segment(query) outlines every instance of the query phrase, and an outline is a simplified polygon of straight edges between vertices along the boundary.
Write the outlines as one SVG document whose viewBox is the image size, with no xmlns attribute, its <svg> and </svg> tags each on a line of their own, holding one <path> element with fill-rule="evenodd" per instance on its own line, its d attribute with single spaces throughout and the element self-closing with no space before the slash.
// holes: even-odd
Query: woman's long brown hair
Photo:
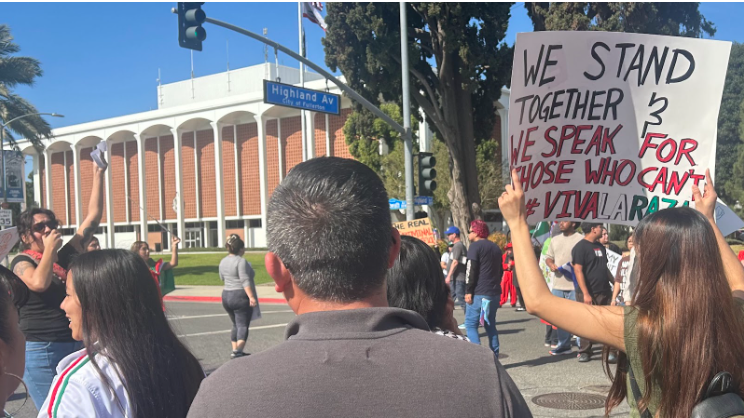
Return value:
<svg viewBox="0 0 744 418">
<path fill-rule="evenodd" d="M 744 319 L 741 309 L 734 303 L 713 229 L 705 217 L 697 211 L 684 207 L 659 211 L 643 219 L 635 231 L 636 250 L 639 254 L 637 279 L 632 306 L 639 311 L 637 324 L 638 346 L 643 372 L 634 369 L 635 379 L 644 381 L 646 390 L 638 404 L 641 411 L 648 407 L 654 386 L 660 388 L 660 403 L 655 414 L 659 417 L 689 417 L 694 406 L 701 401 L 712 378 L 719 372 L 726 371 L 732 374 L 740 396 L 744 394 Z M 606 403 L 606 415 L 626 398 L 627 355 L 620 353 L 615 373 L 611 372 L 605 351 L 604 360 L 605 371 L 613 382 Z"/>
</svg>

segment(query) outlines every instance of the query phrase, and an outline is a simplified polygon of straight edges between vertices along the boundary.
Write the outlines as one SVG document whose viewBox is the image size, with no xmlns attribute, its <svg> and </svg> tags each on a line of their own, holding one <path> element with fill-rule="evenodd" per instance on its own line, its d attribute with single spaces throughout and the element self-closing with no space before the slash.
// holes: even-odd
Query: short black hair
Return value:
<svg viewBox="0 0 744 418">
<path fill-rule="evenodd" d="M 306 161 L 294 167 L 272 194 L 267 211 L 267 233 L 268 249 L 280 258 L 300 289 L 314 299 L 338 302 L 350 302 L 366 298 L 383 285 L 392 238 L 392 226 L 387 193 L 379 176 L 367 166 L 354 160 L 335 157 L 321 157 Z"/>
<path fill-rule="evenodd" d="M 590 232 L 592 228 L 599 227 L 604 227 L 602 223 L 594 222 L 583 222 L 582 224 L 581 222 L 581 227 L 584 234 L 586 234 Z"/>
<path fill-rule="evenodd" d="M 408 236 L 401 236 L 401 247 L 400 254 L 395 264 L 387 273 L 387 298 L 390 306 L 414 311 L 421 315 L 426 321 L 430 328 L 442 327 L 447 300 L 449 296 L 442 269 L 438 258 L 432 248 L 417 238 Z"/>
</svg>

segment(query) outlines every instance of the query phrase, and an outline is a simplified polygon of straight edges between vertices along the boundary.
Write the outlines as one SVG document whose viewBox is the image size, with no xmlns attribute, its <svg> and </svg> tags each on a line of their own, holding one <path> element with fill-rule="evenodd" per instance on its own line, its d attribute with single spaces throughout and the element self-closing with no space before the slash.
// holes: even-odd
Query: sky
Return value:
<svg viewBox="0 0 744 418">
<path fill-rule="evenodd" d="M 156 89 L 159 69 L 162 84 L 190 78 L 190 51 L 177 46 L 177 16 L 169 11 L 176 3 L 3 3 L 0 7 L 0 23 L 9 24 L 16 42 L 21 48 L 20 55 L 35 57 L 40 60 L 44 74 L 32 87 L 19 87 L 15 91 L 32 102 L 40 112 L 62 113 L 66 118 L 48 118 L 54 128 L 150 110 L 157 107 Z M 207 16 L 225 21 L 258 33 L 267 27 L 268 37 L 288 47 L 298 49 L 297 3 L 209 3 L 202 6 Z M 207 35 L 202 52 L 194 52 L 194 72 L 197 77 L 226 71 L 228 63 L 232 69 L 263 63 L 265 50 L 260 42 L 216 26 L 205 24 Z M 718 26 L 717 39 L 744 42 L 744 31 L 740 30 L 737 16 L 744 16 L 744 3 L 702 3 L 701 12 Z M 309 59 L 326 68 L 321 40 L 324 33 L 320 27 L 305 19 L 306 40 Z M 512 16 L 506 42 L 513 45 L 516 33 L 530 31 L 532 27 L 522 2 L 512 6 Z M 297 61 L 280 54 L 280 64 L 295 66 Z M 275 60 L 271 49 L 268 59 Z"/>
</svg>

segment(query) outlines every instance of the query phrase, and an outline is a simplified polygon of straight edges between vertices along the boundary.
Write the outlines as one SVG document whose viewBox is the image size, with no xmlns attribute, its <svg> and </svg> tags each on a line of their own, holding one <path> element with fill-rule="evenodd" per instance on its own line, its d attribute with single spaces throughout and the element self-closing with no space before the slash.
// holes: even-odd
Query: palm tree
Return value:
<svg viewBox="0 0 744 418">
<path fill-rule="evenodd" d="M 0 123 L 11 120 L 22 115 L 38 113 L 37 109 L 29 102 L 13 92 L 13 88 L 17 85 L 33 85 L 36 78 L 43 74 L 38 60 L 28 57 L 10 56 L 20 51 L 19 46 L 14 42 L 8 25 L 0 24 Z M 39 150 L 44 149 L 40 141 L 44 138 L 50 138 L 52 134 L 50 125 L 39 115 L 34 115 L 19 119 L 5 128 L 5 137 L 14 145 L 17 137 L 12 134 L 16 134 L 21 138 L 27 138 Z"/>
</svg>

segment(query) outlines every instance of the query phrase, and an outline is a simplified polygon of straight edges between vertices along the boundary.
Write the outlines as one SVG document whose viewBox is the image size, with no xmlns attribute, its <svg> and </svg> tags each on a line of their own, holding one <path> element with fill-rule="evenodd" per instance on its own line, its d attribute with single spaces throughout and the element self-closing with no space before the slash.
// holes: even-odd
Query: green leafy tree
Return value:
<svg viewBox="0 0 744 418">
<path fill-rule="evenodd" d="M 411 81 L 412 115 L 418 115 L 417 109 L 422 108 L 432 129 L 443 141 L 451 157 L 449 169 L 452 180 L 448 193 L 455 224 L 463 229 L 478 213 L 481 204 L 476 159 L 476 138 L 489 138 L 495 119 L 494 103 L 498 100 L 502 87 L 509 82 L 513 50 L 503 42 L 510 17 L 510 3 L 406 3 L 409 62 Z M 350 86 L 371 101 L 401 103 L 401 77 L 399 3 L 329 3 L 327 19 L 328 29 L 323 41 L 327 64 L 333 71 L 340 69 Z"/>
<path fill-rule="evenodd" d="M 653 2 L 643 3 L 632 2 L 586 3 L 532 2 L 524 4 L 532 21 L 535 31 L 549 31 L 572 30 L 587 31 L 591 30 L 641 33 L 693 37 L 714 36 L 716 27 L 699 12 L 699 3 L 670 2 L 666 3 Z"/>
<path fill-rule="evenodd" d="M 12 56 L 20 51 L 19 46 L 13 42 L 13 38 L 7 25 L 0 25 L 0 124 L 22 115 L 38 113 L 37 109 L 29 102 L 13 92 L 13 88 L 19 85 L 33 85 L 36 78 L 41 76 L 42 72 L 39 61 L 33 58 L 27 57 Z M 14 144 L 16 139 L 14 133 L 31 141 L 38 149 L 42 149 L 41 142 L 42 138 L 51 138 L 51 129 L 48 123 L 38 115 L 32 115 L 13 122 L 5 129 L 5 138 Z"/>
<path fill-rule="evenodd" d="M 744 154 L 744 109 L 740 108 L 744 105 L 744 44 L 734 42 L 730 56 L 719 115 L 716 154 L 716 188 L 719 195 L 727 204 L 732 205 L 737 201 L 744 203 Z"/>
</svg>

